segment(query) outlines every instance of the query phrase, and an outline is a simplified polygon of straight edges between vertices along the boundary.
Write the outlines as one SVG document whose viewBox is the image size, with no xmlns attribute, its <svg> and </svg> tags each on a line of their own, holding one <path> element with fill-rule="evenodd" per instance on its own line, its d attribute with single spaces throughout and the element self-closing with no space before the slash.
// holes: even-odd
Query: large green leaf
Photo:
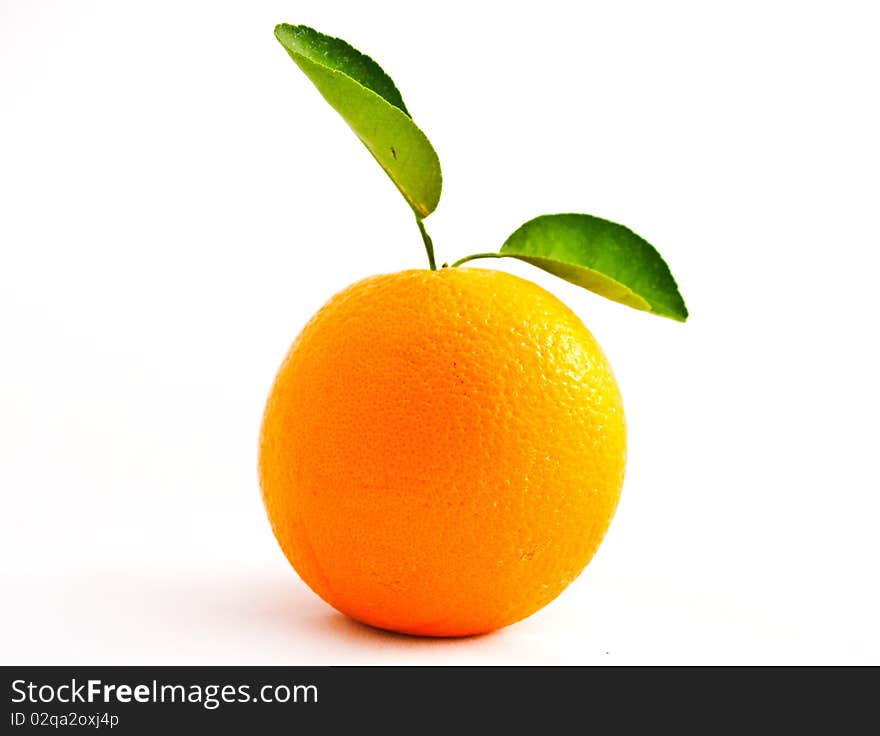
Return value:
<svg viewBox="0 0 880 736">
<path fill-rule="evenodd" d="M 393 181 L 419 218 L 427 217 L 436 207 L 441 193 L 442 179 L 438 157 L 424 133 L 413 122 L 393 81 L 373 60 L 341 40 L 324 35 L 306 26 L 282 24 L 275 27 L 275 35 L 299 68 L 307 75 L 330 105 L 339 112 Z"/>
<path fill-rule="evenodd" d="M 688 311 L 669 268 L 655 248 L 642 238 L 624 226 L 585 214 L 557 214 L 540 216 L 524 224 L 509 237 L 500 250 L 500 255 L 517 258 L 615 301 L 683 322 L 687 319 Z"/>
</svg>

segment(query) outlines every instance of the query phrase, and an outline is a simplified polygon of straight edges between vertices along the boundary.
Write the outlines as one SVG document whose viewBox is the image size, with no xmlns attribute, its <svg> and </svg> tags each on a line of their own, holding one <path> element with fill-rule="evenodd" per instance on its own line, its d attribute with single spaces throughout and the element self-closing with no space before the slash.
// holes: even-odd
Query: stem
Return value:
<svg viewBox="0 0 880 736">
<path fill-rule="evenodd" d="M 425 247 L 427 254 L 430 267 L 431 270 L 437 270 L 435 261 L 433 245 L 432 241 L 424 226 L 422 218 L 417 217 L 416 219 Z"/>
<path fill-rule="evenodd" d="M 468 261 L 481 258 L 500 258 L 504 257 L 504 254 L 498 253 L 479 253 L 464 257 L 451 264 L 451 267 L 457 267 Z"/>
</svg>

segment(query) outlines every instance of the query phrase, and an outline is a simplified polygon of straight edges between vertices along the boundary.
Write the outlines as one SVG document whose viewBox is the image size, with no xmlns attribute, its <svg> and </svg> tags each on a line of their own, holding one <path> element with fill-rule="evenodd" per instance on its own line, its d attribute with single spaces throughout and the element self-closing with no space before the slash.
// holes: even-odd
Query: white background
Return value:
<svg viewBox="0 0 880 736">
<path fill-rule="evenodd" d="M 880 163 L 876 25 L 870 2 L 610 3 L 171 2 L 144 3 L 2 0 L 0 7 L 0 335 L 0 657 L 3 663 L 550 664 L 879 664 L 880 644 L 877 343 L 878 214 Z M 614 304 L 519 263 L 483 262 L 536 280 L 575 308 L 603 345 L 622 387 L 631 435 L 628 474 L 618 514 L 596 558 L 562 596 L 531 618 L 490 636 L 451 641 L 423 640 L 374 631 L 336 614 L 301 583 L 276 546 L 261 506 L 256 475 L 257 432 L 265 398 L 281 358 L 306 319 L 333 293 L 365 275 L 426 265 L 410 210 L 371 157 L 286 55 L 271 33 L 276 22 L 304 23 L 346 39 L 384 65 L 439 153 L 445 176 L 440 208 L 428 221 L 441 261 L 496 248 L 518 225 L 537 214 L 580 210 L 625 223 L 656 245 L 671 266 L 693 315 L 685 326 Z"/>
</svg>

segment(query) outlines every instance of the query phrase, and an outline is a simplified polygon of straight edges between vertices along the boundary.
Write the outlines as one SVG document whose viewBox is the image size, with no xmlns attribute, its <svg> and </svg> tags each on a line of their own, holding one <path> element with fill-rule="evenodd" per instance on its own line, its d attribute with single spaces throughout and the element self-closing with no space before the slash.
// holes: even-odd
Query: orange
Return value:
<svg viewBox="0 0 880 736">
<path fill-rule="evenodd" d="M 620 393 L 602 350 L 580 319 L 557 298 L 535 284 L 502 271 L 446 267 L 438 271 L 412 270 L 366 278 L 333 297 L 305 326 L 282 363 L 267 402 L 261 430 L 259 468 L 263 499 L 274 534 L 293 568 L 315 593 L 341 612 L 375 627 L 416 635 L 461 636 L 491 631 L 525 618 L 556 598 L 584 569 L 602 541 L 618 503 L 625 467 L 625 425 Z"/>
</svg>

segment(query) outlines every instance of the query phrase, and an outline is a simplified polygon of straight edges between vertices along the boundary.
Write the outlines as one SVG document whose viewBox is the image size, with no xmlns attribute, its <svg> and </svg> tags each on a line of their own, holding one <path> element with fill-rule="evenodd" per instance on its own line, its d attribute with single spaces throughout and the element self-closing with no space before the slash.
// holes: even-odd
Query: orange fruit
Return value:
<svg viewBox="0 0 880 736">
<path fill-rule="evenodd" d="M 491 631 L 525 618 L 555 599 L 583 570 L 602 541 L 618 503 L 625 467 L 625 425 L 620 393 L 602 350 L 580 319 L 557 298 L 534 283 L 501 271 L 470 268 L 445 268 L 437 271 L 412 270 L 366 278 L 333 297 L 305 326 L 282 363 L 267 401 L 260 436 L 259 474 L 264 503 L 275 537 L 298 575 L 327 603 L 353 618 L 375 627 L 416 635 L 461 636 Z"/>
</svg>

